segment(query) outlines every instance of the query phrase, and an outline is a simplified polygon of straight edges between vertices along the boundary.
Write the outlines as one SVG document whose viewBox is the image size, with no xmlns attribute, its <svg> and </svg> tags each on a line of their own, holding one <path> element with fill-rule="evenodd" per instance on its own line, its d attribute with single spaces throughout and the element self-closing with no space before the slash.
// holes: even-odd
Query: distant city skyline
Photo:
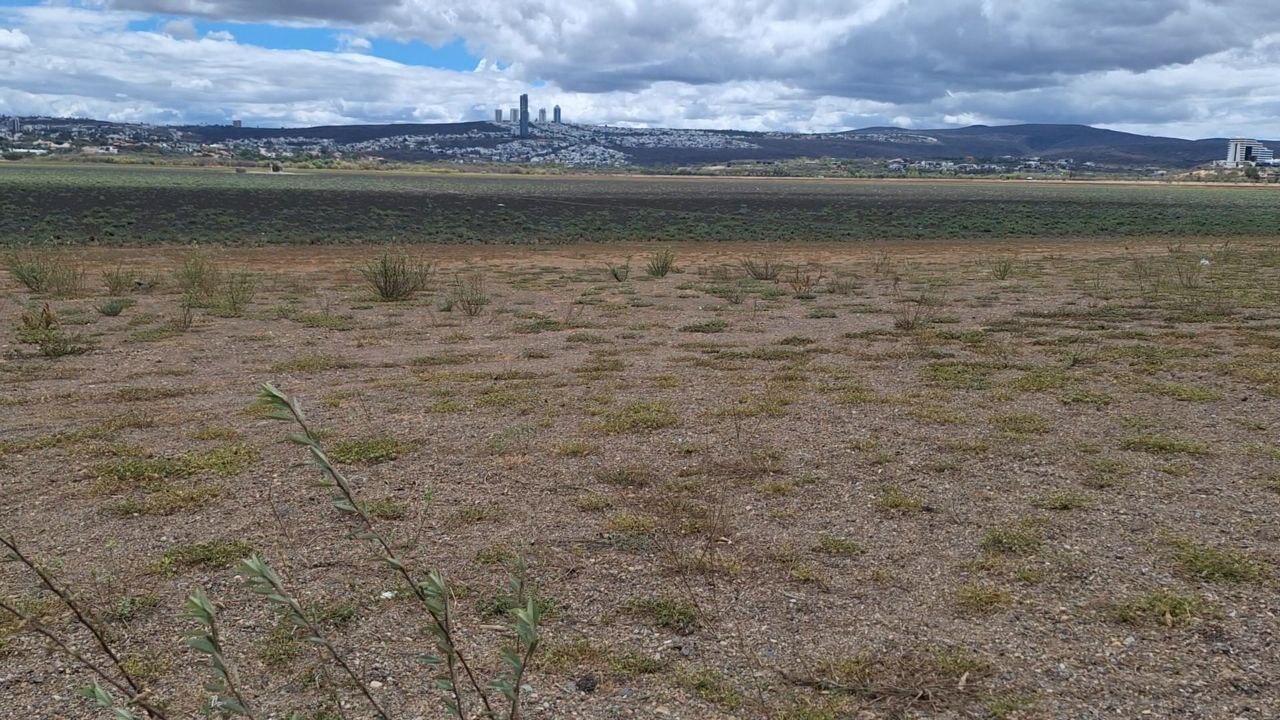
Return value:
<svg viewBox="0 0 1280 720">
<path fill-rule="evenodd" d="M 238 0 L 110 0 L 81 4 L 0 0 L 0 114 L 75 116 L 170 124 L 231 122 L 275 126 L 492 120 L 491 98 L 536 97 L 537 108 L 571 107 L 574 122 L 650 127 L 828 132 L 864 127 L 945 128 L 974 124 L 1069 123 L 1179 138 L 1280 136 L 1280 4 L 1246 0 L 1182 0 L 1164 3 L 1095 3 L 1078 0 L 866 0 L 850 3 L 756 3 L 749 12 L 729 0 L 651 2 L 530 0 L 524 12 L 513 16 L 497 0 L 442 1 L 427 8 L 409 0 L 346 4 L 266 0 L 249 4 Z"/>
</svg>

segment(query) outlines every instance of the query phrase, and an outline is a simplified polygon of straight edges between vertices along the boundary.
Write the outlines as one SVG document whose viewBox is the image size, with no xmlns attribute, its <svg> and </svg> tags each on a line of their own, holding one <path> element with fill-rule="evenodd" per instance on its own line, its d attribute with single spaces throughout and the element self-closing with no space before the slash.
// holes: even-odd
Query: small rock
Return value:
<svg viewBox="0 0 1280 720">
<path fill-rule="evenodd" d="M 588 673 L 577 679 L 575 683 L 575 688 L 579 691 L 585 693 L 592 693 L 597 689 L 599 682 L 597 677 L 593 673 Z"/>
</svg>

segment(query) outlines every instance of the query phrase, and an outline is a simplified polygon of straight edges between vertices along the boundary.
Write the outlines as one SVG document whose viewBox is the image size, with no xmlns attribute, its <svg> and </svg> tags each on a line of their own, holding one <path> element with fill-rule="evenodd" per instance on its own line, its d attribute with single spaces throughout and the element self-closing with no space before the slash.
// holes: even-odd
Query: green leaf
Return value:
<svg viewBox="0 0 1280 720">
<path fill-rule="evenodd" d="M 187 639 L 187 645 L 192 649 L 207 655 L 214 655 L 218 653 L 217 647 L 213 643 L 211 638 L 207 636 L 201 635 L 191 637 Z"/>
<path fill-rule="evenodd" d="M 114 704 L 114 700 L 110 693 L 95 680 L 91 685 L 81 688 L 77 693 L 95 702 L 99 707 L 106 708 L 111 708 Z"/>
<path fill-rule="evenodd" d="M 208 625 L 215 613 L 215 609 L 202 587 L 197 586 L 190 594 L 187 599 L 186 607 L 190 614 L 191 618 L 203 624 Z"/>
</svg>

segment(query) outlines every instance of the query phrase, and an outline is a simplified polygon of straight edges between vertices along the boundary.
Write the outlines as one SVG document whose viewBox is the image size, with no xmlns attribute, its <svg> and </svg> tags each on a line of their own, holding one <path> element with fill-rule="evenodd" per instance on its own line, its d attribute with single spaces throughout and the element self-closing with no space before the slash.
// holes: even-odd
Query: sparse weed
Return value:
<svg viewBox="0 0 1280 720">
<path fill-rule="evenodd" d="M 202 305 L 214 292 L 222 280 L 222 272 L 202 251 L 194 250 L 185 255 L 182 262 L 174 272 L 174 282 L 184 295 Z"/>
<path fill-rule="evenodd" d="M 677 677 L 677 682 L 691 691 L 704 701 L 732 710 L 739 707 L 743 701 L 741 694 L 729 681 L 726 677 L 716 670 L 709 668 L 700 668 L 682 673 Z"/>
<path fill-rule="evenodd" d="M 577 497 L 574 501 L 574 504 L 577 509 L 584 512 L 598 512 L 608 509 L 612 506 L 612 502 L 607 496 L 599 494 L 588 494 Z"/>
<path fill-rule="evenodd" d="M 44 304 L 39 311 L 24 310 L 19 319 L 16 335 L 19 342 L 36 346 L 42 356 L 53 358 L 86 353 L 90 348 L 89 344 L 78 336 L 69 336 L 61 328 L 58 314 L 52 310 L 48 304 Z"/>
<path fill-rule="evenodd" d="M 161 601 L 157 595 L 129 595 L 117 599 L 103 615 L 105 620 L 126 624 L 152 612 L 159 607 Z"/>
<path fill-rule="evenodd" d="M 653 483 L 656 478 L 655 473 L 647 467 L 638 465 L 624 465 L 604 469 L 597 474 L 597 479 L 602 482 L 623 487 L 629 487 L 634 488 L 645 487 Z"/>
<path fill-rule="evenodd" d="M 941 298 L 924 293 L 909 297 L 897 292 L 892 312 L 894 328 L 901 331 L 910 332 L 919 330 L 935 320 L 936 315 L 935 310 L 941 302 Z"/>
<path fill-rule="evenodd" d="M 985 584 L 969 583 L 959 588 L 956 592 L 955 600 L 958 607 L 964 611 L 976 613 L 990 612 L 1001 607 L 1009 605 L 1013 602 L 1013 596 L 1008 591 Z"/>
<path fill-rule="evenodd" d="M 611 673 L 625 678 L 661 672 L 664 666 L 661 660 L 653 657 L 632 652 L 627 652 L 619 655 L 613 656 L 608 659 L 608 666 Z"/>
<path fill-rule="evenodd" d="M 825 555 L 850 557 L 863 554 L 865 550 L 857 543 L 845 537 L 830 535 L 821 535 L 812 550 Z"/>
<path fill-rule="evenodd" d="M 1247 553 L 1235 550 L 1218 548 L 1182 539 L 1173 539 L 1174 557 L 1180 568 L 1185 574 L 1197 579 L 1212 582 L 1235 583 L 1258 582 L 1270 574 L 1268 567 Z"/>
<path fill-rule="evenodd" d="M 925 647 L 894 654 L 865 654 L 842 657 L 826 657 L 819 659 L 808 673 L 792 681 L 805 686 L 876 701 L 889 710 L 889 717 L 907 717 L 910 709 L 926 705 L 935 709 L 975 691 L 984 676 L 991 672 L 988 663 L 959 648 Z"/>
<path fill-rule="evenodd" d="M 479 269 L 465 273 L 456 274 L 450 288 L 450 296 L 453 306 L 458 307 L 467 317 L 477 317 L 490 302 L 490 298 L 486 291 L 484 274 Z"/>
<path fill-rule="evenodd" d="M 671 408 L 669 403 L 650 401 L 634 401 L 621 408 L 607 412 L 601 426 L 603 430 L 612 434 L 651 431 L 671 427 L 679 424 L 680 418 Z"/>
<path fill-rule="evenodd" d="M 797 265 L 787 277 L 787 284 L 791 289 L 794 297 L 801 299 L 813 299 L 815 291 L 825 278 L 825 270 L 820 266 L 806 266 L 802 267 Z"/>
<path fill-rule="evenodd" d="M 675 264 L 675 253 L 667 248 L 656 252 L 651 256 L 646 266 L 646 271 L 649 276 L 659 278 L 664 277 L 674 270 Z"/>
<path fill-rule="evenodd" d="M 132 270 L 126 270 L 122 265 L 118 265 L 114 268 L 102 272 L 103 281 L 110 295 L 121 295 L 135 290 L 141 281 L 138 273 Z"/>
<path fill-rule="evenodd" d="M 881 510 L 893 512 L 918 512 L 924 509 L 924 503 L 922 499 L 906 492 L 897 486 L 888 485 L 882 487 L 876 501 L 876 506 Z"/>
<path fill-rule="evenodd" d="M 406 300 L 416 293 L 426 288 L 431 269 L 430 264 L 413 257 L 402 251 L 385 251 L 377 258 L 367 262 L 357 269 L 364 281 L 375 293 L 376 299 L 385 302 L 394 302 Z"/>
<path fill-rule="evenodd" d="M 991 260 L 990 265 L 991 271 L 994 278 L 1002 281 L 1008 279 L 1012 273 L 1015 266 L 1015 258 L 1007 256 L 1000 256 Z"/>
<path fill-rule="evenodd" d="M 1015 555 L 1025 555 L 1036 551 L 1041 545 L 1043 541 L 1043 536 L 1034 524 L 1025 521 L 1016 525 L 1001 526 L 992 528 L 985 532 L 982 538 L 981 547 L 988 552 Z"/>
<path fill-rule="evenodd" d="M 698 333 L 706 334 L 723 332 L 727 328 L 727 323 L 723 320 L 717 318 L 698 323 L 687 324 L 679 328 L 681 332 Z"/>
<path fill-rule="evenodd" d="M 1014 437 L 1024 437 L 1032 435 L 1048 433 L 1051 427 L 1046 419 L 1033 413 L 1006 413 L 993 416 L 990 421 L 992 426 L 1004 433 Z"/>
<path fill-rule="evenodd" d="M 118 316 L 124 310 L 134 305 L 134 301 L 130 299 L 113 298 L 105 301 L 96 307 L 97 310 L 101 315 L 111 317 Z"/>
<path fill-rule="evenodd" d="M 1180 594 L 1168 589 L 1162 588 L 1116 604 L 1112 610 L 1115 619 L 1120 622 L 1137 626 L 1157 624 L 1171 628 L 1191 624 L 1203 617 L 1207 610 L 1205 602 L 1199 597 Z"/>
<path fill-rule="evenodd" d="M 154 572 L 169 575 L 174 575 L 186 570 L 198 568 L 220 568 L 229 566 L 249 556 L 253 551 L 253 547 L 248 543 L 240 540 L 232 541 L 215 540 L 201 543 L 175 545 L 164 552 L 159 559 L 149 567 Z"/>
<path fill-rule="evenodd" d="M 1177 438 L 1161 435 L 1145 434 L 1126 438 L 1120 443 L 1123 449 L 1160 455 L 1175 454 L 1204 455 L 1209 453 L 1208 448 L 1205 444 L 1198 441 Z"/>
<path fill-rule="evenodd" d="M 81 294 L 83 290 L 85 272 L 82 267 L 61 254 L 53 252 L 38 252 L 25 254 L 13 253 L 6 258 L 6 267 L 12 276 L 32 292 L 51 295 L 57 297 L 71 297 Z"/>
<path fill-rule="evenodd" d="M 328 370 L 349 368 L 353 366 L 352 362 L 341 356 L 325 354 L 315 354 L 313 355 L 302 355 L 278 362 L 271 366 L 270 371 L 274 373 L 312 373 Z"/>
<path fill-rule="evenodd" d="M 670 629 L 680 634 L 690 634 L 701 625 L 701 618 L 696 606 L 683 599 L 670 595 L 633 599 L 629 605 L 633 611 L 647 618 L 659 627 Z"/>
<path fill-rule="evenodd" d="M 223 315 L 227 317 L 239 317 L 246 306 L 250 304 L 255 296 L 258 282 L 256 276 L 247 272 L 232 272 L 225 273 L 216 287 L 216 296 L 213 301 L 214 306 Z"/>
<path fill-rule="evenodd" d="M 1144 390 L 1153 394 L 1184 402 L 1198 402 L 1202 403 L 1218 401 L 1224 398 L 1222 393 L 1213 389 L 1175 383 L 1152 383 L 1144 386 Z"/>
<path fill-rule="evenodd" d="M 329 450 L 329 457 L 337 462 L 344 464 L 359 464 L 368 465 L 384 463 L 395 459 L 408 450 L 409 446 L 395 438 L 386 435 L 352 439 L 335 442 Z"/>
<path fill-rule="evenodd" d="M 217 447 L 204 452 L 169 456 L 143 457 L 124 457 L 97 465 L 94 469 L 100 491 L 110 492 L 129 489 L 136 486 L 189 477 L 205 473 L 226 477 L 235 476 L 256 464 L 260 458 L 258 451 L 252 447 L 244 444 L 231 444 Z"/>
<path fill-rule="evenodd" d="M 630 258 L 629 256 L 623 264 L 607 264 L 607 270 L 608 274 L 615 282 L 624 282 L 629 279 L 631 270 Z"/>
<path fill-rule="evenodd" d="M 744 271 L 751 279 L 759 281 L 777 281 L 782 271 L 783 265 L 778 259 L 768 256 L 763 256 L 759 258 L 744 258 L 740 263 Z"/>
</svg>

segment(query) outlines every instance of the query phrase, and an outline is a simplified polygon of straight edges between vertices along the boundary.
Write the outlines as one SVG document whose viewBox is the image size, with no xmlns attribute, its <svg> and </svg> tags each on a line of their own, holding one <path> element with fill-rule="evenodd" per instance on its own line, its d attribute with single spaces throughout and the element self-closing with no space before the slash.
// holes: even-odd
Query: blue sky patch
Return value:
<svg viewBox="0 0 1280 720">
<path fill-rule="evenodd" d="M 338 28 L 294 27 L 262 23 L 215 22 L 194 20 L 197 36 L 202 37 L 211 32 L 224 31 L 233 35 L 237 43 L 278 50 L 309 50 L 323 52 L 333 52 L 339 49 L 339 37 L 345 34 L 357 34 L 352 31 Z M 469 52 L 462 40 L 456 40 L 437 48 L 420 41 L 401 42 L 379 38 L 368 38 L 371 46 L 365 54 L 408 65 L 463 71 L 474 70 L 480 59 Z M 165 24 L 181 18 L 160 16 L 128 23 L 128 30 L 146 32 L 162 32 Z"/>
</svg>

